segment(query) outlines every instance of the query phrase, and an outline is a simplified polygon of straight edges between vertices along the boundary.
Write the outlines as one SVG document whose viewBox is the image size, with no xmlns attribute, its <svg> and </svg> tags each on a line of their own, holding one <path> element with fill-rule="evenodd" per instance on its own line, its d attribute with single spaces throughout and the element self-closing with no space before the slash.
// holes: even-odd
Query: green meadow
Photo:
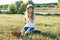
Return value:
<svg viewBox="0 0 60 40">
<path fill-rule="evenodd" d="M 14 36 L 9 32 L 12 30 L 21 30 L 25 25 L 26 24 L 24 20 L 24 15 L 20 14 L 0 14 L 0 40 L 60 40 L 60 16 L 52 15 L 48 16 L 36 15 L 35 20 L 35 29 L 37 30 L 41 30 L 42 33 L 40 34 L 31 34 L 27 36 L 20 36 L 19 38 L 15 36 Z"/>
</svg>

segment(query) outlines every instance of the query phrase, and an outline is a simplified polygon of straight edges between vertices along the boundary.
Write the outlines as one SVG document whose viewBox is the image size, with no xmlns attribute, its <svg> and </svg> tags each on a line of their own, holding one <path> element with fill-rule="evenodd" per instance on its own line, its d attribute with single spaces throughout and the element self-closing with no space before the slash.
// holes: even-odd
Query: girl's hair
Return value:
<svg viewBox="0 0 60 40">
<path fill-rule="evenodd" d="M 33 21 L 34 17 L 34 11 L 32 11 L 32 15 L 31 18 Z M 29 17 L 27 9 L 26 10 L 25 16 Z"/>
<path fill-rule="evenodd" d="M 32 12 L 32 16 L 31 17 L 33 21 L 34 16 L 34 12 Z"/>
</svg>

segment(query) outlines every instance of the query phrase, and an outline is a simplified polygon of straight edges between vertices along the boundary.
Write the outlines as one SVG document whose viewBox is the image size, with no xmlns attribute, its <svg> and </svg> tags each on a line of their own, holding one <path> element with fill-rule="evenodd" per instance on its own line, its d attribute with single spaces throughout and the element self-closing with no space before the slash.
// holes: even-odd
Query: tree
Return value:
<svg viewBox="0 0 60 40">
<path fill-rule="evenodd" d="M 34 4 L 32 0 L 28 0 L 27 4 L 32 4 L 34 7 Z"/>
<path fill-rule="evenodd" d="M 58 0 L 58 5 L 60 8 L 60 0 Z"/>
<path fill-rule="evenodd" d="M 22 3 L 19 9 L 19 13 L 22 13 L 23 14 L 26 9 L 26 3 Z"/>
<path fill-rule="evenodd" d="M 23 14 L 26 9 L 26 3 L 24 3 L 21 1 L 19 2 L 14 3 L 16 4 L 12 4 L 8 6 L 8 13 L 14 13 L 12 14 L 19 13 Z"/>
<path fill-rule="evenodd" d="M 18 1 L 14 4 L 16 5 L 16 8 L 17 14 L 20 6 L 23 2 L 24 1 Z"/>
<path fill-rule="evenodd" d="M 10 13 L 15 14 L 16 12 L 16 6 L 13 4 L 9 5 L 8 6 L 8 13 Z"/>
</svg>

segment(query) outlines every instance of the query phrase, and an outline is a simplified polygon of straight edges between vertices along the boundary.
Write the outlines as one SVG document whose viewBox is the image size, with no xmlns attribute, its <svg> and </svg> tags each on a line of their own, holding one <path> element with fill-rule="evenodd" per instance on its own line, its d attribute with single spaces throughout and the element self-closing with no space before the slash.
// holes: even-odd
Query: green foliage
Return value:
<svg viewBox="0 0 60 40">
<path fill-rule="evenodd" d="M 4 12 L 0 11 L 0 15 L 1 14 Z"/>
<path fill-rule="evenodd" d="M 8 11 L 7 13 L 10 14 L 19 14 L 19 13 L 23 14 L 25 12 L 27 4 L 33 4 L 32 0 L 28 0 L 28 2 L 27 3 L 23 3 L 23 1 L 18 1 L 14 4 L 7 5 L 3 5 L 2 8 L 4 10 L 6 10 L 8 6 Z M 0 8 L 1 8 L 1 7 L 0 6 Z"/>
<path fill-rule="evenodd" d="M 8 6 L 8 13 L 15 14 L 16 12 L 16 6 L 13 4 L 12 4 Z"/>
<path fill-rule="evenodd" d="M 19 9 L 21 5 L 23 2 L 24 1 L 18 1 L 14 4 L 16 5 L 16 9 L 17 13 L 19 13 Z"/>
<path fill-rule="evenodd" d="M 14 4 L 12 4 L 8 6 L 8 13 L 14 13 L 12 14 L 20 13 L 24 13 L 26 7 L 26 3 L 21 2 L 23 1 L 18 2 L 18 1 Z"/>
<path fill-rule="evenodd" d="M 60 8 L 60 0 L 58 0 L 58 5 Z"/>
<path fill-rule="evenodd" d="M 26 8 L 26 4 L 24 3 L 22 3 L 19 9 L 19 13 L 23 13 L 22 14 L 25 12 Z"/>
<path fill-rule="evenodd" d="M 27 4 L 32 4 L 33 5 L 34 4 L 32 0 L 28 0 Z"/>
</svg>

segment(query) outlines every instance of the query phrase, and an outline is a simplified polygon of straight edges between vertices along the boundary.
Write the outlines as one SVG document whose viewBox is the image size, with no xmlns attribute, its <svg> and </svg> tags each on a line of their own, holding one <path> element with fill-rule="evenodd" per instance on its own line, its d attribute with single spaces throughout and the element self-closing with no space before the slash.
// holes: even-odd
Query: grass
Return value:
<svg viewBox="0 0 60 40">
<path fill-rule="evenodd" d="M 0 14 L 0 40 L 60 40 L 60 16 L 53 16 L 49 15 L 51 16 L 46 16 L 36 15 L 35 28 L 36 29 L 41 30 L 43 32 L 40 34 L 32 34 L 28 36 L 22 36 L 18 38 L 10 34 L 9 31 L 13 30 L 17 29 L 15 30 L 20 30 L 24 27 L 25 23 L 24 19 L 24 15 L 18 14 Z"/>
</svg>

